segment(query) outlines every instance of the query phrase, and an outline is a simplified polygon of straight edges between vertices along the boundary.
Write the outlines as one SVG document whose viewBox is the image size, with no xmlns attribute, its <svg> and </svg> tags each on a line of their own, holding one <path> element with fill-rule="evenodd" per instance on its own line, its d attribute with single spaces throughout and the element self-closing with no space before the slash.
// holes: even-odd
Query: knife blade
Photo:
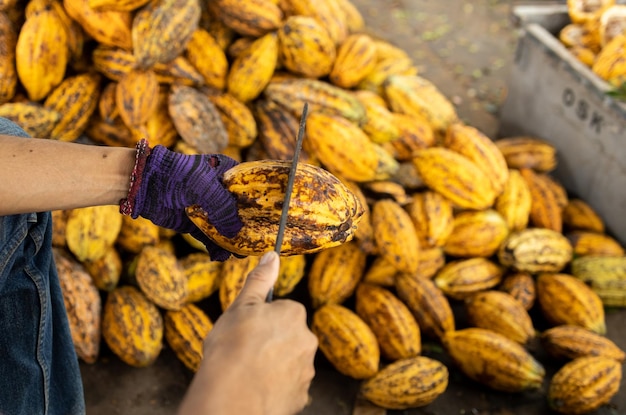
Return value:
<svg viewBox="0 0 626 415">
<path fill-rule="evenodd" d="M 298 162 L 303 140 L 308 110 L 308 103 L 304 103 L 303 109 L 300 121 L 294 153 L 288 177 L 282 209 L 275 246 L 275 252 L 280 255 L 287 221 L 289 206 L 293 189 Z M 271 288 L 266 297 L 266 302 L 271 302 L 273 298 L 273 288 Z"/>
</svg>

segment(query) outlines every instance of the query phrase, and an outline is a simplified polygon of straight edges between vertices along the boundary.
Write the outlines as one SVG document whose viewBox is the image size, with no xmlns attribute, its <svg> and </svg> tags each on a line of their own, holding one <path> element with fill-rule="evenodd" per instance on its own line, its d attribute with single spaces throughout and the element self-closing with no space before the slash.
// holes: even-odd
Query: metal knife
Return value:
<svg viewBox="0 0 626 415">
<path fill-rule="evenodd" d="M 308 110 L 308 103 L 305 103 L 302 112 L 295 149 L 289 173 L 282 209 L 276 241 L 275 247 L 274 251 L 280 255 L 288 214 L 289 207 L 298 162 L 303 140 Z M 273 298 L 273 288 L 271 288 L 266 297 L 266 302 L 271 302 Z"/>
</svg>

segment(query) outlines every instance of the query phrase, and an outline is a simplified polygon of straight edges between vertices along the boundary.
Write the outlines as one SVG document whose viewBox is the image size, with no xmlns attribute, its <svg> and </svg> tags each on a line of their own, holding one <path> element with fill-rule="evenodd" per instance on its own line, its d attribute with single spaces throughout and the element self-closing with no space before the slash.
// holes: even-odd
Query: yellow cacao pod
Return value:
<svg viewBox="0 0 626 415">
<path fill-rule="evenodd" d="M 160 236 L 160 227 L 149 220 L 142 217 L 138 217 L 134 219 L 130 216 L 124 215 L 122 218 L 122 226 L 117 238 L 116 243 L 119 247 L 125 251 L 136 254 L 142 251 L 145 246 L 155 245 L 159 242 Z"/>
<path fill-rule="evenodd" d="M 314 258 L 308 273 L 308 289 L 313 307 L 318 308 L 326 304 L 341 304 L 353 294 L 364 273 L 366 262 L 366 255 L 353 240 L 342 245 L 321 251 Z"/>
<path fill-rule="evenodd" d="M 19 31 L 15 48 L 15 63 L 19 80 L 25 89 L 31 101 L 41 101 L 57 86 L 62 82 L 65 75 L 66 67 L 69 60 L 69 54 L 67 46 L 67 35 L 61 20 L 53 10 L 46 10 L 32 16 L 24 22 Z M 55 48 L 51 45 L 61 45 Z"/>
<path fill-rule="evenodd" d="M 213 324 L 208 316 L 199 308 L 192 304 L 187 304 L 177 311 L 170 310 L 165 313 L 164 318 L 164 335 L 167 342 L 179 360 L 190 370 L 194 372 L 198 371 L 203 355 L 203 343 L 205 338 L 212 329 Z"/>
<path fill-rule="evenodd" d="M 475 163 L 463 155 L 442 147 L 433 147 L 418 151 L 412 161 L 421 177 L 428 187 L 444 196 L 457 206 L 462 208 L 478 210 L 484 209 L 492 206 L 496 198 L 496 194 L 491 185 L 489 179 Z"/>
<path fill-rule="evenodd" d="M 16 55 L 17 33 L 6 13 L 0 12 L 0 44 L 5 45 L 0 54 L 0 71 L 3 75 L 0 79 L 0 104 L 3 104 L 11 100 L 15 96 L 18 80 L 18 76 L 16 66 Z"/>
<path fill-rule="evenodd" d="M 176 256 L 172 253 L 155 246 L 145 246 L 138 255 L 135 274 L 136 281 L 139 287 L 146 297 L 160 307 L 167 310 L 178 310 L 184 305 L 187 300 L 188 290 L 187 279 L 178 262 Z"/>
<path fill-rule="evenodd" d="M 519 271 L 532 273 L 545 272 L 557 272 L 561 270 L 571 261 L 573 253 L 572 247 L 566 237 L 559 233 L 550 229 L 538 228 L 529 228 L 524 230 L 511 233 L 501 245 L 498 251 L 498 259 L 501 264 Z"/>
<path fill-rule="evenodd" d="M 412 60 L 405 51 L 398 48 L 386 42 L 379 40 L 375 40 L 377 56 L 376 62 L 373 70 L 368 73 L 357 86 L 358 89 L 373 91 L 379 93 L 384 93 L 385 87 L 385 83 L 391 75 L 413 76 L 417 75 L 418 71 Z"/>
<path fill-rule="evenodd" d="M 310 142 L 311 151 L 318 160 L 323 160 L 323 165 L 334 174 L 353 181 L 363 182 L 388 179 L 398 169 L 398 164 L 391 154 L 378 145 L 372 142 L 362 129 L 344 117 L 329 115 L 319 112 L 312 112 L 308 117 L 306 125 L 307 138 Z"/>
<path fill-rule="evenodd" d="M 414 115 L 409 115 L 396 113 L 392 113 L 393 120 L 399 131 L 399 137 L 386 143 L 385 144 L 393 150 L 392 153 L 398 160 L 405 161 L 410 161 L 422 149 L 432 147 L 435 143 L 436 137 L 433 129 L 429 123 L 422 117 Z"/>
<path fill-rule="evenodd" d="M 49 94 L 44 103 L 44 107 L 56 111 L 61 114 L 61 118 L 51 131 L 49 137 L 53 139 L 64 141 L 72 141 L 80 137 L 85 130 L 92 114 L 94 113 L 98 105 L 101 81 L 101 76 L 94 72 L 75 75 L 66 78 Z"/>
<path fill-rule="evenodd" d="M 198 28 L 201 11 L 199 2 L 195 0 L 155 0 L 140 9 L 133 17 L 131 33 L 133 46 L 132 50 L 139 69 L 147 69 L 158 63 L 167 63 L 183 53 L 188 42 L 194 32 Z"/>
<path fill-rule="evenodd" d="M 343 89 L 321 80 L 297 78 L 282 79 L 272 80 L 264 91 L 264 95 L 269 99 L 278 103 L 300 118 L 305 101 L 308 105 L 308 111 L 309 115 L 320 113 L 331 115 L 337 115 L 359 124 L 364 122 L 366 115 L 366 110 L 356 96 Z"/>
<path fill-rule="evenodd" d="M 76 257 L 80 262 L 97 260 L 103 256 L 108 248 L 113 245 L 120 231 L 122 222 L 122 217 L 117 206 L 97 206 L 92 207 L 72 209 L 67 219 L 66 230 L 66 241 L 68 248 Z"/>
<path fill-rule="evenodd" d="M 198 87 L 207 84 L 202 74 L 191 63 L 184 55 L 178 55 L 171 61 L 164 63 L 155 63 L 152 69 L 155 73 L 159 84 L 167 84 L 169 85 L 178 83 L 185 85 Z"/>
<path fill-rule="evenodd" d="M 440 338 L 447 332 L 455 330 L 455 319 L 448 299 L 432 280 L 403 273 L 396 274 L 396 290 L 399 297 L 408 307 L 416 318 L 421 334 L 431 337 Z"/>
<path fill-rule="evenodd" d="M 233 194 L 237 201 L 239 218 L 243 223 L 242 229 L 232 238 L 225 238 L 211 225 L 206 212 L 197 205 L 187 207 L 187 213 L 191 220 L 210 238 L 218 244 L 232 252 L 242 255 L 261 255 L 268 250 L 274 249 L 291 162 L 276 160 L 258 160 L 238 164 L 224 173 L 222 181 L 226 189 Z M 299 163 L 294 177 L 294 188 L 288 211 L 287 225 L 281 250 L 282 255 L 311 253 L 342 244 L 352 239 L 356 227 L 363 213 L 363 208 L 355 195 L 337 178 L 325 170 L 312 165 Z"/>
<path fill-rule="evenodd" d="M 226 78 L 228 71 L 228 63 L 226 55 L 224 51 L 213 36 L 206 29 L 198 28 L 192 34 L 187 44 L 185 53 L 188 60 L 202 75 L 207 85 L 222 90 L 226 87 Z"/>
<path fill-rule="evenodd" d="M 218 16 L 217 11 L 211 5 L 211 3 L 205 4 L 201 3 L 201 7 L 202 11 L 199 26 L 200 27 L 208 31 L 214 38 L 222 49 L 226 50 L 231 43 L 235 40 L 237 33 L 230 27 L 226 25 L 222 19 Z"/>
<path fill-rule="evenodd" d="M 507 392 L 521 392 L 527 390 L 539 389 L 542 385 L 545 375 L 545 369 L 524 347 L 502 335 L 487 329 L 477 328 L 468 328 L 446 333 L 442 340 L 444 347 L 460 370 L 471 379 L 487 386 L 492 389 Z"/>
<path fill-rule="evenodd" d="M 217 94 L 209 94 L 209 99 L 215 106 L 219 113 L 229 138 L 228 145 L 242 148 L 249 147 L 255 140 L 258 134 L 257 125 L 252 112 L 246 105 L 231 95 L 226 93 L 221 93 Z"/>
<path fill-rule="evenodd" d="M 618 241 L 609 235 L 594 232 L 584 231 L 574 231 L 564 234 L 567 238 L 572 246 L 574 255 L 575 257 L 590 256 L 613 256 L 620 257 L 625 255 L 624 249 Z"/>
<path fill-rule="evenodd" d="M 281 6 L 289 16 L 298 15 L 307 16 L 315 18 L 329 33 L 331 38 L 335 44 L 339 44 L 343 42 L 348 33 L 347 23 L 342 9 L 337 1 L 333 0 L 324 0 L 313 2 L 298 0 L 281 0 Z"/>
<path fill-rule="evenodd" d="M 8 102 L 0 105 L 0 117 L 6 118 L 12 121 L 21 127 L 27 133 L 32 137 L 41 138 L 49 138 L 52 131 L 61 118 L 61 113 L 55 110 L 47 108 L 37 103 L 27 102 Z"/>
<path fill-rule="evenodd" d="M 105 84 L 101 91 L 98 102 L 97 109 L 98 113 L 103 120 L 111 123 L 120 115 L 115 102 L 115 98 L 117 83 L 116 81 L 112 81 Z"/>
<path fill-rule="evenodd" d="M 454 217 L 453 224 L 453 229 L 450 235 L 447 239 L 443 247 L 446 254 L 456 257 L 490 257 L 496 253 L 502 243 L 508 235 L 509 230 L 504 218 L 495 210 L 491 209 L 480 211 L 464 211 L 459 213 Z"/>
<path fill-rule="evenodd" d="M 580 199 L 575 198 L 569 200 L 567 205 L 563 208 L 562 213 L 563 224 L 567 229 L 574 230 L 584 230 L 602 233 L 605 231 L 605 226 L 603 221 L 594 209 L 586 202 Z"/>
<path fill-rule="evenodd" d="M 356 312 L 372 330 L 378 342 L 382 356 L 392 361 L 418 356 L 421 351 L 421 337 L 419 327 L 409 308 L 390 291 L 384 288 L 362 283 L 356 288 Z"/>
<path fill-rule="evenodd" d="M 333 67 L 337 53 L 334 43 L 325 27 L 312 17 L 299 15 L 288 17 L 277 32 L 279 45 L 279 58 L 286 69 L 295 74 L 308 78 L 318 78 L 328 75 Z"/>
<path fill-rule="evenodd" d="M 363 93 L 368 91 L 361 91 L 355 94 L 364 107 L 366 113 L 365 122 L 362 126 L 363 130 L 373 142 L 381 144 L 397 140 L 400 136 L 400 130 L 396 124 L 394 114 L 389 111 L 383 100 L 382 104 L 374 102 L 370 99 L 362 98 Z M 377 97 L 382 100 L 383 98 Z"/>
<path fill-rule="evenodd" d="M 376 181 L 362 183 L 363 190 L 367 193 L 369 200 L 376 201 L 384 199 L 392 200 L 402 206 L 405 206 L 413 200 L 407 193 L 405 188 L 400 184 L 391 180 L 378 180 Z"/>
<path fill-rule="evenodd" d="M 316 9 L 315 17 L 321 22 L 324 27 L 326 27 L 336 44 L 342 44 L 348 35 L 348 28 L 345 15 L 337 0 L 322 0 L 318 2 L 313 2 L 313 4 Z"/>
<path fill-rule="evenodd" d="M 600 356 L 622 362 L 626 359 L 626 353 L 610 339 L 579 326 L 564 324 L 548 329 L 541 333 L 540 339 L 542 346 L 550 356 L 559 359 L 565 359 L 569 360 L 581 357 L 594 356 Z"/>
<path fill-rule="evenodd" d="M 529 136 L 516 136 L 498 139 L 494 142 L 504 156 L 508 166 L 512 169 L 519 169 L 526 168 L 541 172 L 547 172 L 551 171 L 555 168 L 557 163 L 556 156 L 556 148 L 550 144 L 538 138 Z"/>
<path fill-rule="evenodd" d="M 86 363 L 95 363 L 99 355 L 101 339 L 101 299 L 98 290 L 89 274 L 81 264 L 59 249 L 54 249 L 53 254 L 59 278 L 64 303 L 69 323 L 72 340 L 77 356 Z"/>
<path fill-rule="evenodd" d="M 434 359 L 423 356 L 416 356 L 394 362 L 384 367 L 371 378 L 366 380 L 360 387 L 360 392 L 364 398 L 383 408 L 400 410 L 425 406 L 431 403 L 447 390 L 449 374 L 447 367 L 442 363 Z"/>
<path fill-rule="evenodd" d="M 133 70 L 136 64 L 136 58 L 129 51 L 119 48 L 106 46 L 100 43 L 92 52 L 92 59 L 94 68 L 99 72 L 109 79 L 118 82 L 124 77 L 124 75 Z"/>
<path fill-rule="evenodd" d="M 386 287 L 393 287 L 395 284 L 395 277 L 398 271 L 395 265 L 382 256 L 377 255 L 369 265 L 366 270 L 361 281 L 364 283 Z"/>
<path fill-rule="evenodd" d="M 550 187 L 532 169 L 522 168 L 520 173 L 526 182 L 530 191 L 531 197 L 530 219 L 533 225 L 540 228 L 545 228 L 560 232 L 562 231 L 562 222 L 561 209 L 554 193 Z"/>
<path fill-rule="evenodd" d="M 156 109 L 159 101 L 154 97 L 158 95 L 159 89 L 158 83 L 155 72 L 151 70 L 132 70 L 124 75 L 117 84 L 115 94 L 115 102 L 120 115 L 125 124 L 130 128 L 136 128 L 143 124 L 145 124 Z"/>
<path fill-rule="evenodd" d="M 272 101 L 265 99 L 259 99 L 255 101 L 254 110 L 254 114 L 258 131 L 258 138 L 267 154 L 269 159 L 284 160 L 292 159 L 295 151 L 295 139 L 299 126 L 299 120 L 291 113 Z M 318 164 L 308 150 L 308 141 L 304 140 L 299 159 L 302 163 L 313 164 Z"/>
<path fill-rule="evenodd" d="M 622 307 L 626 306 L 626 257 L 585 256 L 573 259 L 571 266 L 571 271 L 574 276 L 588 284 L 601 298 L 605 306 L 614 307 Z"/>
<path fill-rule="evenodd" d="M 392 111 L 409 115 L 415 115 L 423 117 L 430 123 L 437 135 L 443 137 L 448 127 L 458 119 L 455 107 L 443 94 L 435 85 L 426 79 L 417 75 L 410 76 L 404 75 L 392 75 L 387 78 L 384 88 L 388 103 Z"/>
<path fill-rule="evenodd" d="M 413 194 L 412 201 L 405 208 L 409 214 L 412 220 L 418 236 L 421 247 L 439 247 L 443 246 L 453 230 L 454 226 L 453 207 L 450 201 L 443 197 L 440 193 L 432 191 L 425 191 Z"/>
<path fill-rule="evenodd" d="M 97 143 L 115 147 L 135 147 L 137 142 L 136 138 L 128 127 L 123 122 L 119 117 L 112 121 L 106 121 L 97 115 L 91 117 L 85 131 L 85 135 L 95 142 Z"/>
<path fill-rule="evenodd" d="M 600 39 L 600 44 L 604 47 L 615 37 L 623 33 L 626 28 L 626 7 L 622 4 L 615 5 L 614 4 L 602 10 L 599 20 L 599 26 L 597 35 Z"/>
<path fill-rule="evenodd" d="M 594 1 L 584 0 L 580 1 L 574 0 L 567 0 L 567 13 L 573 23 L 585 23 L 591 20 L 595 20 L 600 17 L 603 11 L 614 4 L 616 0 L 606 0 Z"/>
<path fill-rule="evenodd" d="M 559 31 L 558 36 L 559 40 L 570 50 L 578 50 L 585 49 L 595 54 L 600 50 L 601 46 L 598 37 L 594 34 L 589 25 L 578 23 L 568 23 Z"/>
<path fill-rule="evenodd" d="M 362 33 L 349 35 L 340 45 L 337 50 L 337 55 L 329 75 L 329 80 L 336 85 L 348 89 L 356 86 L 374 69 L 377 61 L 376 46 L 371 37 Z"/>
<path fill-rule="evenodd" d="M 159 145 L 170 148 L 178 141 L 178 133 L 172 119 L 169 114 L 169 91 L 165 88 L 160 88 L 158 95 L 156 108 L 152 113 L 144 125 L 144 130 L 149 143 L 154 146 Z"/>
<path fill-rule="evenodd" d="M 315 311 L 312 318 L 311 329 L 318 338 L 320 350 L 328 360 L 341 374 L 356 379 L 365 379 L 370 378 L 378 372 L 380 357 L 380 350 L 374 333 L 358 315 L 346 307 L 336 304 L 328 304 Z"/>
<path fill-rule="evenodd" d="M 590 330 L 599 334 L 605 334 L 606 329 L 604 309 L 600 297 L 588 286 L 580 280 L 568 274 L 546 274 L 538 275 L 537 282 L 537 300 L 546 319 L 553 325 L 568 324 L 576 325 Z"/>
<path fill-rule="evenodd" d="M 182 85 L 172 85 L 168 99 L 168 110 L 176 129 L 184 141 L 200 152 L 210 154 L 219 153 L 228 145 L 228 134 L 217 109 L 207 96 L 195 88 Z"/>
<path fill-rule="evenodd" d="M 398 203 L 390 199 L 384 199 L 375 202 L 372 208 L 372 223 L 378 249 L 381 255 L 394 265 L 399 271 L 411 274 L 417 271 L 419 264 L 420 248 L 418 236 L 410 216 Z"/>
<path fill-rule="evenodd" d="M 442 248 L 434 247 L 433 248 L 421 249 L 420 254 L 420 258 L 417 271 L 415 275 L 422 278 L 432 279 L 445 264 L 446 258 L 445 254 Z"/>
<path fill-rule="evenodd" d="M 368 254 L 377 255 L 378 251 L 376 244 L 371 217 L 371 212 L 368 200 L 361 187 L 357 182 L 341 178 L 341 181 L 350 189 L 360 202 L 360 203 L 364 210 L 364 212 L 359 222 L 355 231 L 354 237 L 362 250 Z"/>
<path fill-rule="evenodd" d="M 498 287 L 498 289 L 510 295 L 522 304 L 522 305 L 527 311 L 531 309 L 535 303 L 536 297 L 536 286 L 534 278 L 529 273 L 523 272 L 518 272 L 506 275 Z"/>
<path fill-rule="evenodd" d="M 277 297 L 283 297 L 291 293 L 299 282 L 305 277 L 305 269 L 307 264 L 305 255 L 293 255 L 287 257 L 281 258 L 278 277 L 276 282 L 274 285 L 274 295 Z"/>
<path fill-rule="evenodd" d="M 125 285 L 117 287 L 107 296 L 102 317 L 102 336 L 108 346 L 123 362 L 134 367 L 145 367 L 154 363 L 161 351 L 163 344 L 163 319 L 158 309 L 141 291 L 134 287 Z"/>
<path fill-rule="evenodd" d="M 408 190 L 406 191 L 419 191 L 426 190 L 426 187 L 415 166 L 411 161 L 400 161 L 398 169 L 394 175 L 390 179 L 400 184 Z"/>
<path fill-rule="evenodd" d="M 363 29 L 365 25 L 363 17 L 358 9 L 351 0 L 337 0 L 337 5 L 342 12 L 345 16 L 345 20 L 347 28 L 349 33 L 355 33 L 359 32 Z"/>
<path fill-rule="evenodd" d="M 93 281 L 97 288 L 103 291 L 110 292 L 116 287 L 117 287 L 121 277 L 123 265 L 120 253 L 115 246 L 111 246 L 106 249 L 105 253 L 101 258 L 91 261 L 84 261 L 83 264 L 88 273 L 90 274 Z"/>
<path fill-rule="evenodd" d="M 0 3 L 0 11 L 5 12 L 8 10 L 9 10 L 15 6 L 17 2 L 17 0 L 1 0 Z"/>
<path fill-rule="evenodd" d="M 137 9 L 143 6 L 151 0 L 89 0 L 89 6 L 95 9 L 107 10 L 128 11 L 132 11 Z"/>
<path fill-rule="evenodd" d="M 260 257 L 256 256 L 249 256 L 244 258 L 231 257 L 224 262 L 222 268 L 222 275 L 219 290 L 219 298 L 222 310 L 225 311 L 234 301 L 241 291 L 249 274 L 258 264 Z"/>
<path fill-rule="evenodd" d="M 66 247 L 66 231 L 67 219 L 71 210 L 51 210 L 52 226 L 52 247 Z"/>
<path fill-rule="evenodd" d="M 508 179 L 509 170 L 505 159 L 502 153 L 492 140 L 478 129 L 474 127 L 458 122 L 452 124 L 448 127 L 444 141 L 444 146 L 465 156 L 474 162 L 485 174 L 489 179 L 496 195 L 501 194 Z"/>
<path fill-rule="evenodd" d="M 620 34 L 612 39 L 598 54 L 591 68 L 594 73 L 606 81 L 618 87 L 626 78 L 626 55 L 624 52 L 626 45 L 626 34 Z"/>
<path fill-rule="evenodd" d="M 75 64 L 84 58 L 84 46 L 87 36 L 81 25 L 76 21 L 70 17 L 64 6 L 62 1 L 52 1 L 44 0 L 45 3 L 55 11 L 61 20 L 65 29 L 67 37 L 67 43 L 70 60 L 70 64 Z M 35 3 L 31 1 L 29 5 Z"/>
<path fill-rule="evenodd" d="M 469 321 L 472 326 L 491 330 L 495 332 L 499 333 L 512 340 L 523 345 L 527 344 L 529 341 L 535 337 L 535 330 L 530 316 L 522 304 L 512 296 L 506 293 L 493 290 L 489 290 L 472 295 L 465 300 L 465 307 Z"/>
<path fill-rule="evenodd" d="M 589 413 L 607 403 L 618 393 L 622 376 L 622 370 L 621 363 L 609 358 L 598 356 L 596 357 L 583 357 L 575 359 L 561 367 L 552 378 L 549 385 L 547 397 L 550 408 L 559 413 L 576 415 Z"/>
<path fill-rule="evenodd" d="M 476 293 L 496 287 L 501 282 L 503 275 L 503 268 L 498 264 L 486 258 L 478 257 L 474 258 L 457 260 L 446 263 L 434 277 L 435 284 L 449 297 L 455 299 L 464 299 Z"/>
<path fill-rule="evenodd" d="M 231 60 L 235 59 L 245 50 L 249 48 L 249 47 L 256 38 L 251 36 L 246 36 L 244 37 L 240 37 L 234 40 L 228 47 L 225 52 L 226 56 Z M 280 68 L 280 63 L 278 65 Z"/>
<path fill-rule="evenodd" d="M 504 219 L 510 231 L 519 231 L 525 229 L 528 225 L 531 210 L 532 198 L 528 185 L 518 169 L 510 169 L 509 176 L 502 193 L 496 198 L 494 207 Z"/>
<path fill-rule="evenodd" d="M 86 33 L 102 45 L 118 47 L 129 51 L 133 49 L 133 44 L 131 32 L 131 26 L 133 18 L 130 11 L 97 10 L 90 6 L 90 0 L 63 0 L 63 6 L 69 16 L 74 20 L 79 23 Z"/>
<path fill-rule="evenodd" d="M 270 0 L 252 0 L 242 3 L 235 0 L 217 0 L 210 3 L 208 7 L 212 7 L 215 15 L 227 26 L 239 34 L 246 36 L 260 37 L 279 28 L 284 16 L 282 11 L 275 3 Z"/>
<path fill-rule="evenodd" d="M 226 79 L 226 88 L 229 93 L 244 103 L 251 101 L 258 97 L 265 89 L 268 85 L 277 66 L 279 46 L 278 41 L 278 37 L 275 32 L 271 32 L 257 39 L 235 59 L 232 63 Z"/>
<path fill-rule="evenodd" d="M 212 261 L 207 253 L 201 252 L 195 252 L 187 255 L 179 260 L 179 264 L 187 279 L 188 292 L 187 299 L 187 303 L 195 303 L 209 297 L 219 289 L 222 278 L 222 269 L 223 263 L 218 261 Z"/>
<path fill-rule="evenodd" d="M 591 68 L 595 62 L 597 55 L 597 43 L 594 42 L 594 48 L 587 47 L 583 46 L 576 46 L 568 48 L 569 52 L 577 59 L 586 65 Z"/>
</svg>

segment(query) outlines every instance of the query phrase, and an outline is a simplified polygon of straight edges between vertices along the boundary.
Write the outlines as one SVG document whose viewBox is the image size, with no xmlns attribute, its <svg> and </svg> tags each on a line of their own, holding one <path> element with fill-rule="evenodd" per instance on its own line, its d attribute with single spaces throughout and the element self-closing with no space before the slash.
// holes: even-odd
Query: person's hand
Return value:
<svg viewBox="0 0 626 415">
<path fill-rule="evenodd" d="M 183 233 L 188 233 L 205 244 L 212 260 L 225 261 L 232 253 L 217 246 L 196 227 L 186 215 L 185 208 L 193 204 L 199 204 L 208 214 L 209 220 L 223 236 L 234 237 L 243 225 L 238 216 L 235 197 L 224 188 L 220 180 L 223 173 L 238 163 L 225 155 L 187 155 L 171 151 L 160 144 L 151 149 L 147 147 L 147 142 L 143 140 L 138 145 L 137 167 L 131 179 L 131 187 L 128 198 L 121 201 L 120 208 L 121 212 L 136 218 L 140 216 L 150 220 L 157 225 Z"/>
<path fill-rule="evenodd" d="M 249 274 L 246 283 L 238 297 L 217 321 L 205 340 L 203 360 L 182 404 L 178 414 L 237 415 L 241 414 L 270 415 L 290 415 L 300 412 L 307 403 L 309 386 L 315 374 L 314 358 L 318 342 L 316 336 L 307 328 L 305 307 L 301 304 L 290 300 L 278 300 L 271 303 L 265 303 L 266 296 L 278 276 L 279 258 L 275 251 L 265 254 L 258 266 Z"/>
</svg>

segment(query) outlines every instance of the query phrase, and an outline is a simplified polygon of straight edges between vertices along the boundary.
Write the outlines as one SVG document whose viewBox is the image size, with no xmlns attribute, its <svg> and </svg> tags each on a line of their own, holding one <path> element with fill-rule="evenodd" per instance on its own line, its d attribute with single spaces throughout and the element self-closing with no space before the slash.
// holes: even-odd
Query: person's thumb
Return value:
<svg viewBox="0 0 626 415">
<path fill-rule="evenodd" d="M 278 277 L 280 263 L 278 254 L 274 251 L 269 251 L 262 256 L 258 265 L 250 272 L 242 289 L 235 301 L 235 303 L 245 304 L 265 302 L 269 290 L 273 287 Z"/>
</svg>

